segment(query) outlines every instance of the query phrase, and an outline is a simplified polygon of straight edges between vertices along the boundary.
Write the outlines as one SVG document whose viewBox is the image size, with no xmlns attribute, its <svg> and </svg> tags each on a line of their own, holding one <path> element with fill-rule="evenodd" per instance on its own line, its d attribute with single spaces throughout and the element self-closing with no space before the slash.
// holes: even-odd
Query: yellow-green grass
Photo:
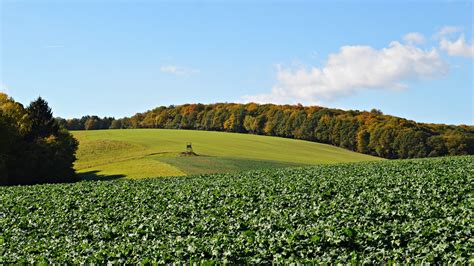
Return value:
<svg viewBox="0 0 474 266">
<path fill-rule="evenodd" d="M 74 131 L 73 134 L 79 141 L 78 159 L 75 165 L 76 171 L 90 175 L 135 178 L 167 176 L 176 176 L 192 174 L 239 171 L 267 168 L 321 164 L 375 160 L 380 160 L 380 158 L 353 152 L 329 145 L 306 141 L 274 137 L 232 133 L 188 130 L 148 129 L 128 129 L 121 130 Z M 181 152 L 185 151 L 187 142 L 192 142 L 194 152 L 200 156 L 184 157 L 180 156 Z"/>
</svg>

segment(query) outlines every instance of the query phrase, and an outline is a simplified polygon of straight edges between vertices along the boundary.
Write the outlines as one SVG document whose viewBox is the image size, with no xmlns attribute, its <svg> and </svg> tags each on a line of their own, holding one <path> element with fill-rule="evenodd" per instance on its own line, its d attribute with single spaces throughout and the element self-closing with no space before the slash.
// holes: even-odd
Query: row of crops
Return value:
<svg viewBox="0 0 474 266">
<path fill-rule="evenodd" d="M 222 174 L 129 181 L 82 182 L 74 184 L 44 185 L 0 188 L 0 264 L 15 262 L 106 262 L 135 263 L 205 262 L 258 263 L 304 261 L 331 262 L 450 262 L 473 263 L 474 156 L 393 161 L 267 170 L 236 174 Z"/>
</svg>

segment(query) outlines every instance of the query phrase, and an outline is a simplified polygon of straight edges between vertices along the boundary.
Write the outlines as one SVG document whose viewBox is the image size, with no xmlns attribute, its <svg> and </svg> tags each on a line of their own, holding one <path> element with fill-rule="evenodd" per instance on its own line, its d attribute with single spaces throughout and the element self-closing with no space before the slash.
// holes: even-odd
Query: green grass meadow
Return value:
<svg viewBox="0 0 474 266">
<path fill-rule="evenodd" d="M 132 178 L 138 178 L 168 176 L 180 176 L 193 174 L 216 173 L 242 171 L 267 168 L 279 168 L 293 166 L 299 166 L 375 160 L 380 160 L 380 158 L 357 153 L 329 145 L 306 141 L 274 137 L 245 134 L 188 130 L 150 129 L 128 129 L 121 130 L 74 131 L 73 134 L 79 141 L 78 159 L 75 165 L 76 170 L 86 179 L 91 178 L 123 177 Z M 187 142 L 191 142 L 194 150 L 199 156 L 184 157 L 179 154 L 185 151 Z"/>
</svg>

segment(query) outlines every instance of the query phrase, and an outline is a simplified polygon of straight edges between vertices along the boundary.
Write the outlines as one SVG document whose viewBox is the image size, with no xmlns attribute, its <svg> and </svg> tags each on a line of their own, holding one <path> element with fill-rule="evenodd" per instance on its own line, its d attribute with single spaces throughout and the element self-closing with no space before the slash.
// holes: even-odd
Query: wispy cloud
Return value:
<svg viewBox="0 0 474 266">
<path fill-rule="evenodd" d="M 50 44 L 48 45 L 44 45 L 43 48 L 50 49 L 59 48 L 63 48 L 64 46 L 65 45 L 54 44 Z"/>
<path fill-rule="evenodd" d="M 318 57 L 318 52 L 314 51 L 313 50 L 310 54 L 310 58 L 315 59 L 319 58 Z"/>
<path fill-rule="evenodd" d="M 404 35 L 403 38 L 407 43 L 414 44 L 422 44 L 425 42 L 425 38 L 424 37 L 421 33 L 415 32 L 411 32 Z"/>
<path fill-rule="evenodd" d="M 193 74 L 197 74 L 201 71 L 198 69 L 197 69 L 185 67 L 173 65 L 165 65 L 160 67 L 160 71 L 165 73 L 172 74 L 178 76 L 185 76 Z"/>
<path fill-rule="evenodd" d="M 445 26 L 443 27 L 435 33 L 433 37 L 436 39 L 439 39 L 447 35 L 454 33 L 460 32 L 462 31 L 462 27 L 458 26 Z"/>
<path fill-rule="evenodd" d="M 412 44 L 405 44 L 395 41 L 390 43 L 388 47 L 380 49 L 376 49 L 370 46 L 351 45 L 341 47 L 338 52 L 329 56 L 323 67 L 309 67 L 300 65 L 288 67 L 277 66 L 277 82 L 270 92 L 257 95 L 247 95 L 242 98 L 248 102 L 271 103 L 292 103 L 296 102 L 309 103 L 317 103 L 323 100 L 330 100 L 353 94 L 365 89 L 388 90 L 401 90 L 407 88 L 406 82 L 427 79 L 431 79 L 446 75 L 448 71 L 448 65 L 442 59 L 435 48 L 428 50 L 421 49 Z"/>
</svg>

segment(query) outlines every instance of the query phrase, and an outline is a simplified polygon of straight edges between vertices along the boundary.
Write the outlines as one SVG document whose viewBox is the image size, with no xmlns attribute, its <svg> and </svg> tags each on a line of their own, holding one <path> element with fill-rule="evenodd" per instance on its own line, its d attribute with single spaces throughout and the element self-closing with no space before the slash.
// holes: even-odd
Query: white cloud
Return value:
<svg viewBox="0 0 474 266">
<path fill-rule="evenodd" d="M 457 34 L 458 37 L 456 41 L 454 33 L 458 33 L 463 31 L 462 27 L 456 26 L 443 26 L 434 36 L 435 39 L 439 40 L 440 49 L 446 51 L 449 55 L 453 56 L 474 57 L 474 42 L 472 39 L 470 43 L 466 43 L 464 34 Z"/>
<path fill-rule="evenodd" d="M 280 104 L 292 104 L 303 103 L 309 105 L 321 105 L 321 101 L 312 97 L 301 97 L 295 96 L 293 92 L 277 86 L 274 86 L 270 93 L 253 95 L 246 95 L 242 97 L 243 103 L 254 102 L 263 104 L 267 103 Z"/>
<path fill-rule="evenodd" d="M 423 35 L 417 32 L 411 32 L 403 36 L 403 38 L 407 43 L 412 44 L 421 44 L 425 42 L 425 39 Z"/>
<path fill-rule="evenodd" d="M 183 76 L 192 74 L 196 74 L 200 72 L 198 69 L 195 69 L 184 67 L 173 65 L 165 65 L 160 67 L 160 71 L 166 73 L 172 74 L 178 76 Z"/>
<path fill-rule="evenodd" d="M 459 38 L 455 41 L 451 41 L 446 39 L 447 38 L 442 38 L 440 41 L 440 49 L 445 50 L 449 55 L 453 56 L 474 57 L 474 41 L 471 41 L 471 43 L 466 43 L 465 39 L 464 34 L 461 34 Z"/>
<path fill-rule="evenodd" d="M 323 100 L 330 100 L 339 97 L 352 94 L 365 89 L 381 89 L 399 90 L 407 88 L 404 82 L 436 78 L 448 73 L 448 65 L 441 58 L 436 49 L 423 50 L 410 44 L 402 44 L 398 42 L 391 42 L 388 48 L 378 49 L 368 46 L 342 46 L 338 53 L 330 54 L 323 68 L 299 66 L 287 68 L 281 66 L 277 66 L 277 83 L 268 94 L 248 95 L 243 97 L 244 101 L 266 103 L 270 102 L 277 103 L 292 103 L 297 102 L 308 103 L 317 103 Z"/>
<path fill-rule="evenodd" d="M 462 28 L 457 26 L 444 26 L 433 36 L 437 39 L 438 39 L 450 34 L 455 33 L 462 31 Z"/>
</svg>

